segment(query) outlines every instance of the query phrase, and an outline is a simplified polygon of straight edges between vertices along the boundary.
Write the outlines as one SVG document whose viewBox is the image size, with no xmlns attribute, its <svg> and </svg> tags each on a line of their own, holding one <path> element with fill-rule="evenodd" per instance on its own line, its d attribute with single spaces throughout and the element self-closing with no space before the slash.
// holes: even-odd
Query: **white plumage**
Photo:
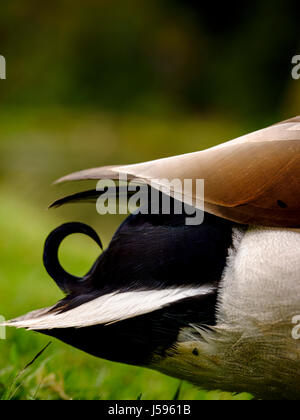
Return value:
<svg viewBox="0 0 300 420">
<path fill-rule="evenodd" d="M 165 306 L 184 299 L 203 295 L 207 295 L 215 291 L 215 287 L 207 285 L 200 287 L 181 287 L 158 290 L 151 290 L 128 292 L 116 292 L 104 295 L 65 312 L 55 310 L 55 307 L 35 311 L 15 320 L 6 323 L 7 326 L 13 326 L 19 328 L 26 328 L 32 330 L 43 330 L 59 328 L 82 328 L 100 324 L 102 325 L 111 324 L 146 314 L 160 309 Z"/>
</svg>

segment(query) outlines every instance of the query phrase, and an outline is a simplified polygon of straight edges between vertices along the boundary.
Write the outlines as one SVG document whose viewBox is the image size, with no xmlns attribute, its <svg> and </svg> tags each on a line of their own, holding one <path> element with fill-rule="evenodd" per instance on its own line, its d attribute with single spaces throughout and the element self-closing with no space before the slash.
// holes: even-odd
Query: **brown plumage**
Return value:
<svg viewBox="0 0 300 420">
<path fill-rule="evenodd" d="M 157 179 L 155 186 L 161 187 L 165 186 L 164 180 L 205 179 L 205 210 L 210 213 L 242 224 L 259 225 L 273 227 L 279 227 L 300 228 L 300 117 L 296 117 L 212 148 L 202 151 L 139 164 L 103 167 L 86 170 L 68 175 L 56 182 L 60 182 L 110 178 L 115 180 L 126 176 L 128 180 L 141 180 L 149 184 Z M 200 199 L 196 195 L 196 188 L 192 189 L 193 200 Z M 176 187 L 169 194 L 178 198 Z M 183 201 L 190 203 L 188 193 L 183 196 Z"/>
</svg>

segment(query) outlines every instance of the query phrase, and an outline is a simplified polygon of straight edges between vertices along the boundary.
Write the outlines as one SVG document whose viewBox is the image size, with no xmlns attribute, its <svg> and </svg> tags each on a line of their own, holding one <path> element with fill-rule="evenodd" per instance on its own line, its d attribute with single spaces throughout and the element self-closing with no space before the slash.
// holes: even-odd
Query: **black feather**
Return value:
<svg viewBox="0 0 300 420">
<path fill-rule="evenodd" d="M 70 195 L 64 197 L 52 203 L 49 207 L 49 209 L 58 208 L 62 206 L 67 204 L 82 203 L 95 203 L 100 196 L 103 192 L 92 189 L 93 190 L 84 191 Z M 116 194 L 117 198 L 127 197 L 129 198 L 136 192 L 132 191 L 129 191 L 127 186 L 116 186 L 116 189 L 106 188 L 104 192 L 107 193 Z"/>
<path fill-rule="evenodd" d="M 85 277 L 81 278 L 71 275 L 64 270 L 60 264 L 58 257 L 58 253 L 60 245 L 64 239 L 72 234 L 79 233 L 89 236 L 91 238 L 103 249 L 103 247 L 100 239 L 96 232 L 90 227 L 81 223 L 67 223 L 54 230 L 48 237 L 45 243 L 43 258 L 44 265 L 48 273 L 54 280 L 63 292 L 67 293 L 82 292 L 83 288 L 85 291 L 88 289 L 89 273 Z"/>
<path fill-rule="evenodd" d="M 144 290 L 159 290 L 167 288 L 199 287 L 203 285 L 213 285 L 217 288 L 226 265 L 228 250 L 232 243 L 232 233 L 233 223 L 206 213 L 202 225 L 192 226 L 186 225 L 186 214 L 174 214 L 175 200 L 171 199 L 171 215 L 159 214 L 155 215 L 138 213 L 129 216 L 122 224 L 113 237 L 109 246 L 100 256 L 87 276 L 83 279 L 76 278 L 65 272 L 60 266 L 57 258 L 58 246 L 68 234 L 77 232 L 86 233 L 101 244 L 99 238 L 90 227 L 80 224 L 66 224 L 50 235 L 46 243 L 44 260 L 47 270 L 61 288 L 71 294 L 59 303 L 53 311 L 65 312 L 106 294 L 114 292 L 132 292 Z M 140 365 L 148 365 L 154 354 L 164 355 L 167 350 L 175 344 L 180 330 L 192 324 L 214 326 L 216 319 L 217 291 L 209 294 L 184 299 L 147 314 L 108 325 L 100 325 L 82 328 L 55 329 L 43 332 L 96 356 L 116 361 Z M 98 196 L 99 192 L 91 191 L 75 195 L 76 201 Z"/>
</svg>

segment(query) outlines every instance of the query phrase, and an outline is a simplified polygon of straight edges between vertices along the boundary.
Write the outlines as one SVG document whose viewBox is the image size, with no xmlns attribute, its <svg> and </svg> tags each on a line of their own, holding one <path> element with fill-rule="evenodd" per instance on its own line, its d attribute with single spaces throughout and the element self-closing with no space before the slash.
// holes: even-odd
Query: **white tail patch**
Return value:
<svg viewBox="0 0 300 420">
<path fill-rule="evenodd" d="M 146 314 L 163 308 L 168 305 L 186 298 L 210 294 L 215 291 L 215 287 L 207 286 L 184 288 L 182 287 L 158 290 L 141 291 L 131 292 L 117 292 L 108 294 L 95 299 L 63 313 L 57 312 L 47 313 L 55 308 L 54 307 L 35 311 L 14 320 L 6 322 L 4 325 L 19 328 L 25 328 L 31 330 L 46 330 L 60 328 L 79 328 L 98 325 L 106 325 Z"/>
</svg>

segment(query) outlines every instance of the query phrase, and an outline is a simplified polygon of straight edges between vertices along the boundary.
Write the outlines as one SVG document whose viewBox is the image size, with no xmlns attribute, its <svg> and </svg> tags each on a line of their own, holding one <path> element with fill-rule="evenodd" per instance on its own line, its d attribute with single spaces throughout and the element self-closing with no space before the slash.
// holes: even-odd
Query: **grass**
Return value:
<svg viewBox="0 0 300 420">
<path fill-rule="evenodd" d="M 0 115 L 0 155 L 4 163 L 0 170 L 0 198 L 0 314 L 7 319 L 37 308 L 51 305 L 63 296 L 47 275 L 42 266 L 41 255 L 44 241 L 49 232 L 61 223 L 72 219 L 91 223 L 91 219 L 101 226 L 103 242 L 106 246 L 118 222 L 118 218 L 107 218 L 105 222 L 100 221 L 91 210 L 72 207 L 56 212 L 45 212 L 46 205 L 59 194 L 48 187 L 50 180 L 71 170 L 94 165 L 95 161 L 96 138 L 100 138 L 99 155 L 105 147 L 105 135 L 114 139 L 117 145 L 124 140 L 124 154 L 117 153 L 117 160 L 130 161 L 129 149 L 134 150 L 132 160 L 143 160 L 150 152 L 149 142 L 153 135 L 155 145 L 167 155 L 167 145 L 159 146 L 161 140 L 174 134 L 174 143 L 169 142 L 170 153 L 182 151 L 185 128 L 192 138 L 187 145 L 187 149 L 196 149 L 195 143 L 200 131 L 209 132 L 209 124 L 193 121 L 183 121 L 174 123 L 158 121 L 152 124 L 130 118 L 120 122 L 122 128 L 117 128 L 113 118 L 107 116 L 97 120 L 91 115 L 81 116 L 79 121 L 72 115 L 59 116 L 54 130 L 52 116 L 25 114 Z M 45 349 L 50 339 L 37 333 L 7 329 L 7 340 L 0 340 L 0 400 L 59 400 L 156 399 L 216 400 L 231 399 L 250 399 L 247 394 L 235 395 L 218 392 L 204 392 L 187 383 L 182 383 L 179 390 L 180 381 L 149 370 L 100 360 L 53 340 L 51 345 Z M 76 274 L 81 275 L 88 271 L 98 254 L 97 246 L 84 237 L 76 237 L 67 240 L 61 255 L 65 267 Z M 89 127 L 89 135 L 85 143 L 86 156 L 81 152 L 81 161 L 76 158 L 80 152 L 78 136 L 84 133 L 83 127 Z M 108 150 L 105 158 L 98 164 L 107 163 L 108 159 L 114 160 L 114 154 Z M 144 137 L 145 143 L 140 144 L 143 132 L 148 133 Z M 160 154 L 157 149 L 150 157 Z M 237 130 L 228 128 L 228 134 Z M 71 121 L 77 126 L 74 132 Z M 62 142 L 62 132 L 67 140 Z M 70 160 L 67 151 L 71 151 Z M 39 133 L 43 138 L 38 140 Z M 220 133 L 219 127 L 215 133 Z"/>
</svg>

